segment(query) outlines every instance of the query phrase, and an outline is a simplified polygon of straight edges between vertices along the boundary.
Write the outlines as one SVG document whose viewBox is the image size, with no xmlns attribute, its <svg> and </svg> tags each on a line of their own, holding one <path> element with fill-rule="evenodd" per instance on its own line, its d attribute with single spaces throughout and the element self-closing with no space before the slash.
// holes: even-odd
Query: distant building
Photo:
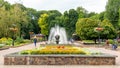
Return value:
<svg viewBox="0 0 120 68">
<path fill-rule="evenodd" d="M 31 34 L 31 39 L 35 38 L 33 37 L 36 36 L 38 40 L 39 41 L 44 41 L 45 39 L 45 35 L 41 34 L 33 34 L 32 36 Z"/>
</svg>

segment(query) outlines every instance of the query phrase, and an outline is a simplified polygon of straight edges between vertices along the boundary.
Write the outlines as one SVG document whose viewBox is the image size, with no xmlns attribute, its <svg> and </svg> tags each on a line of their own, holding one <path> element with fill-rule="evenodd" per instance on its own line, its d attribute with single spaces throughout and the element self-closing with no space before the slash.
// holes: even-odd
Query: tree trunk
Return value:
<svg viewBox="0 0 120 68">
<path fill-rule="evenodd" d="M 95 45 L 96 43 L 96 39 L 94 39 Z"/>
</svg>

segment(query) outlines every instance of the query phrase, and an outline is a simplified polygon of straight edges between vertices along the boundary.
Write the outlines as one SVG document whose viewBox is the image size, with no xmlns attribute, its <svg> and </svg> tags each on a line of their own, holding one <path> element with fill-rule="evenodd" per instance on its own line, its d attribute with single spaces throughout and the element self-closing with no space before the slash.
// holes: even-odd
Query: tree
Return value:
<svg viewBox="0 0 120 68">
<path fill-rule="evenodd" d="M 101 38 L 106 39 L 107 37 L 107 39 L 111 38 L 111 39 L 116 37 L 116 33 L 117 33 L 115 29 L 112 24 L 111 24 L 109 20 L 106 19 L 102 21 L 101 24 L 100 24 L 103 29 L 103 31 L 101 33 Z"/>
<path fill-rule="evenodd" d="M 87 14 L 87 18 L 89 18 L 97 14 L 95 12 L 91 12 Z"/>
<path fill-rule="evenodd" d="M 99 14 L 96 14 L 90 17 L 88 17 L 94 20 L 99 20 Z"/>
<path fill-rule="evenodd" d="M 111 38 L 111 39 L 116 37 L 116 31 L 113 26 L 110 22 L 109 20 L 103 20 L 101 23 L 100 21 L 88 18 L 82 18 L 81 20 L 80 18 L 76 24 L 76 32 L 78 36 L 82 39 L 92 39 L 96 40 L 98 37 L 98 31 L 94 28 L 100 27 L 104 29 L 103 30 L 99 32 L 99 34 L 102 39 Z M 98 25 L 99 23 L 99 26 Z"/>
<path fill-rule="evenodd" d="M 120 7 L 119 10 L 119 15 L 118 26 L 120 27 Z M 120 28 L 118 29 L 120 30 Z"/>
<path fill-rule="evenodd" d="M 117 27 L 118 29 L 118 25 L 119 15 L 119 11 L 118 13 L 120 5 L 120 0 L 108 0 L 106 7 L 105 17 L 109 20 L 110 20 L 110 21 L 116 29 Z"/>
<path fill-rule="evenodd" d="M 0 37 L 7 37 L 11 34 L 8 33 L 10 33 L 9 28 L 11 24 L 10 22 L 12 21 L 9 21 L 10 17 L 10 11 L 9 13 L 10 6 L 9 8 L 10 4 L 9 3 L 4 1 L 5 0 L 0 0 L 0 30 L 1 28 L 0 33 Z"/>
<path fill-rule="evenodd" d="M 79 16 L 77 17 L 82 18 L 86 18 L 87 16 L 87 10 L 85 10 L 85 9 L 81 7 L 77 7 L 77 9 L 76 10 Z"/>
<path fill-rule="evenodd" d="M 41 33 L 47 36 L 48 34 L 48 23 L 47 22 L 48 14 L 42 14 L 39 19 L 38 23 L 40 28 L 41 28 Z"/>
<path fill-rule="evenodd" d="M 76 24 L 76 30 L 77 36 L 78 34 L 81 39 L 95 39 L 95 41 L 98 37 L 98 35 L 96 31 L 95 33 L 95 29 L 98 25 L 98 21 L 90 19 L 91 18 L 81 18 L 83 19 L 79 19 Z"/>
<path fill-rule="evenodd" d="M 11 24 L 9 20 L 10 16 L 10 15 L 9 11 L 6 11 L 5 6 L 1 8 L 0 9 L 0 30 L 1 28 L 0 33 L 0 37 L 8 37 L 9 33 L 9 28 Z"/>
<path fill-rule="evenodd" d="M 28 26 L 29 24 L 27 31 L 32 31 L 36 34 L 40 33 L 40 28 L 38 24 L 38 20 L 40 16 L 40 15 L 36 10 L 31 8 L 27 8 L 27 14 L 29 18 L 29 22 Z M 39 16 L 38 17 L 38 15 L 39 15 Z"/>
<path fill-rule="evenodd" d="M 72 9 L 71 9 L 67 12 L 66 10 L 64 13 L 64 22 L 63 22 L 65 26 L 67 34 L 69 38 L 71 37 L 74 32 L 75 34 L 75 26 L 78 19 L 78 14 L 76 10 Z"/>
<path fill-rule="evenodd" d="M 56 10 L 52 10 L 48 11 L 49 18 L 48 16 L 47 22 L 49 26 L 48 25 L 49 32 L 52 26 L 53 27 L 56 25 L 54 24 L 60 25 L 60 21 L 59 20 L 62 14 L 58 11 Z"/>
<path fill-rule="evenodd" d="M 22 5 L 18 3 L 15 4 L 13 4 L 11 10 L 10 9 L 11 15 L 11 19 L 13 24 L 16 24 L 18 28 L 18 33 L 19 31 L 18 35 L 21 37 L 22 34 L 26 32 L 24 32 L 24 27 L 25 29 L 28 24 L 29 19 L 27 13 L 26 8 Z"/>
<path fill-rule="evenodd" d="M 102 21 L 104 20 L 105 12 L 101 12 L 99 15 L 99 20 Z"/>
</svg>

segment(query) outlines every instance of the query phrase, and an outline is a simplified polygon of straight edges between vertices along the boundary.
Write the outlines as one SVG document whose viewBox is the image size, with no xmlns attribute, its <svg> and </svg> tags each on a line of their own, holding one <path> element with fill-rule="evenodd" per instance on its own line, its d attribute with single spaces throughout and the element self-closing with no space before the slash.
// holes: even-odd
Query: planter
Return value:
<svg viewBox="0 0 120 68">
<path fill-rule="evenodd" d="M 60 54 L 58 54 L 54 55 L 56 54 L 44 55 L 45 54 L 41 55 L 19 55 L 18 53 L 14 53 L 14 54 L 5 55 L 4 58 L 4 64 L 7 65 L 115 65 L 116 56 L 114 55 L 105 54 L 97 55 L 86 55 L 72 54 L 74 55 L 70 54 L 72 55 L 62 54 L 64 55 Z"/>
</svg>

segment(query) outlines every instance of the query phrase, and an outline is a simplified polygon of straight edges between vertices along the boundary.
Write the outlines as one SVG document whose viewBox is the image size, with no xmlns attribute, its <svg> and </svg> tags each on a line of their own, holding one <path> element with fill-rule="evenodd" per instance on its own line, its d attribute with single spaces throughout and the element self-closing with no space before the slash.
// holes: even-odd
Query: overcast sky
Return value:
<svg viewBox="0 0 120 68">
<path fill-rule="evenodd" d="M 108 0 L 4 0 L 7 1 L 12 4 L 18 2 L 22 3 L 23 5 L 27 7 L 36 9 L 37 10 L 58 10 L 63 13 L 65 11 L 71 9 L 75 9 L 79 6 L 81 6 L 87 10 L 87 11 L 91 12 L 95 12 L 99 13 L 105 10 L 105 6 Z"/>
</svg>

